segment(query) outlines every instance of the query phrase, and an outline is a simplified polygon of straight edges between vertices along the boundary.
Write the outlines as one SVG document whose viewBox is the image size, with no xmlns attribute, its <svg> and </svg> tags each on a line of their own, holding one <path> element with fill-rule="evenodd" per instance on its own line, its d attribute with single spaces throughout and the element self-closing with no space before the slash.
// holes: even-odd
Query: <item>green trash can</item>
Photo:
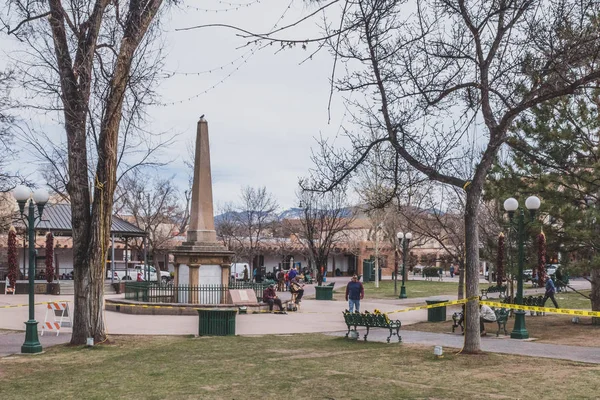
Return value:
<svg viewBox="0 0 600 400">
<path fill-rule="evenodd" d="M 316 296 L 316 300 L 333 300 L 333 286 L 315 286 Z"/>
<path fill-rule="evenodd" d="M 203 308 L 198 309 L 199 319 L 199 336 L 224 336 L 235 335 L 235 326 L 237 309 L 229 308 Z"/>
<path fill-rule="evenodd" d="M 439 306 L 441 307 L 428 308 L 428 322 L 442 322 L 446 321 L 446 306 Z M 427 305 L 443 303 L 447 302 L 449 300 L 426 300 Z"/>
</svg>

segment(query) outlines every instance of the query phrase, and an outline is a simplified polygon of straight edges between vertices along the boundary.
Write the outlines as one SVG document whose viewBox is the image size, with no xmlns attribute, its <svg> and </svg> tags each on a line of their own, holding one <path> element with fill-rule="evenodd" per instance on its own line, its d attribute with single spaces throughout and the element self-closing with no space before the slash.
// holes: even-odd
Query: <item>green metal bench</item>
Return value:
<svg viewBox="0 0 600 400">
<path fill-rule="evenodd" d="M 494 309 L 494 312 L 496 316 L 496 320 L 498 327 L 498 329 L 496 335 L 498 337 L 501 329 L 503 329 L 505 335 L 509 335 L 506 329 L 506 324 L 508 320 L 510 313 L 510 309 L 501 308 L 499 309 Z"/>
<path fill-rule="evenodd" d="M 481 289 L 481 297 L 484 298 L 484 296 L 487 300 L 489 292 L 490 293 L 499 293 L 499 298 L 504 298 L 506 295 L 507 287 L 505 286 L 499 286 L 501 287 L 496 286 L 492 286 L 485 289 Z"/>
<path fill-rule="evenodd" d="M 371 328 L 384 328 L 389 329 L 389 335 L 386 342 L 390 343 L 390 338 L 395 334 L 398 338 L 398 342 L 402 341 L 399 332 L 401 325 L 401 321 L 399 320 L 391 321 L 385 314 L 357 313 L 352 313 L 345 311 L 343 313 L 345 322 L 348 328 L 348 330 L 345 336 L 347 339 L 352 327 L 354 327 L 354 331 L 357 331 L 357 327 L 360 326 L 366 327 L 367 330 L 363 338 L 367 342 L 367 337 Z"/>
<path fill-rule="evenodd" d="M 505 335 L 508 335 L 506 328 L 506 324 L 510 315 L 510 309 L 500 308 L 502 309 L 496 309 L 492 308 L 496 316 L 496 321 L 498 328 L 496 335 L 498 337 L 501 329 L 505 330 L 504 331 Z M 464 332 L 463 321 L 463 312 L 455 312 L 453 315 L 453 321 L 452 332 L 455 333 L 455 328 L 460 326 L 462 331 Z"/>
</svg>

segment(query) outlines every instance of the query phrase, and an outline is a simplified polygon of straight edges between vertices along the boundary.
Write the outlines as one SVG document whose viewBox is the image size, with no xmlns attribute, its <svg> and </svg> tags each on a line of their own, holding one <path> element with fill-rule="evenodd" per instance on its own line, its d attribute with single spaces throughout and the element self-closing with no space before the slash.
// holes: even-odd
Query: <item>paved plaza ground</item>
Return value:
<svg viewBox="0 0 600 400">
<path fill-rule="evenodd" d="M 236 335 L 292 334 L 297 333 L 326 333 L 336 336 L 345 335 L 346 329 L 341 313 L 348 305 L 343 301 L 320 301 L 305 299 L 300 310 L 286 315 L 270 314 L 258 314 L 238 315 L 236 321 Z M 105 312 L 108 335 L 194 335 L 198 333 L 198 316 L 162 316 L 122 314 L 115 312 Z M 553 358 L 594 363 L 600 363 L 600 349 L 595 347 L 570 346 L 538 343 L 531 341 L 512 340 L 507 337 L 488 336 L 482 339 L 482 351 Z M 28 307 L 0 308 L 0 357 L 12 354 L 19 353 L 24 337 L 24 322 L 28 316 Z M 378 309 L 385 313 L 390 313 L 391 319 L 400 319 L 404 326 L 427 320 L 427 310 L 391 313 L 418 303 L 424 304 L 429 297 L 425 298 L 364 300 L 360 303 L 362 311 Z M 460 349 L 464 338 L 459 334 L 406 331 L 401 331 L 404 343 L 411 343 Z M 70 341 L 69 328 L 65 328 L 59 336 L 48 334 L 39 338 L 44 347 Z M 0 295 L 0 306 L 20 304 L 27 304 L 27 295 Z M 60 296 L 38 295 L 35 302 L 66 300 L 72 303 L 73 295 Z M 373 329 L 367 338 L 371 341 L 386 341 L 387 332 L 380 329 Z M 36 320 L 43 322 L 47 306 L 39 304 L 36 308 Z M 339 291 L 342 290 L 348 278 L 333 278 Z M 306 297 L 314 296 L 314 286 L 306 285 Z M 587 282 L 582 280 L 573 282 L 580 289 L 585 289 Z M 106 298 L 122 298 L 124 295 L 107 295 Z M 284 300 L 289 297 L 289 293 L 279 294 Z M 457 296 L 442 296 L 452 301 Z M 450 308 L 447 311 L 449 318 L 452 312 Z"/>
</svg>

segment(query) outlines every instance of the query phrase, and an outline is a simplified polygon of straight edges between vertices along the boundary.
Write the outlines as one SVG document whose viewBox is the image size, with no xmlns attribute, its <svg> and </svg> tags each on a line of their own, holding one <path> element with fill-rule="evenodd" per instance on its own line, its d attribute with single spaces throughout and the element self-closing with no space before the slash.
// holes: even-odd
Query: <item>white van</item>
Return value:
<svg viewBox="0 0 600 400">
<path fill-rule="evenodd" d="M 244 278 L 244 268 L 247 268 L 248 274 L 248 279 L 251 279 L 250 272 L 250 267 L 248 263 L 233 263 L 230 268 L 231 278 L 236 281 L 242 281 Z"/>
</svg>

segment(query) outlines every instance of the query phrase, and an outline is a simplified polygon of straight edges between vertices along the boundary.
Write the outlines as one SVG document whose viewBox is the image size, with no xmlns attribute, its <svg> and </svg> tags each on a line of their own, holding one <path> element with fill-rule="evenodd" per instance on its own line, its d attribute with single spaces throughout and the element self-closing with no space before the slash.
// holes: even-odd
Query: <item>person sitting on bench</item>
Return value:
<svg viewBox="0 0 600 400">
<path fill-rule="evenodd" d="M 486 334 L 484 323 L 496 322 L 496 315 L 495 313 L 489 306 L 480 304 L 480 332 L 481 336 L 485 336 Z"/>
<path fill-rule="evenodd" d="M 296 277 L 291 281 L 290 286 L 290 292 L 291 292 L 293 296 L 295 293 L 295 302 L 296 304 L 300 303 L 304 293 L 303 285 L 300 284 L 297 277 Z"/>
<path fill-rule="evenodd" d="M 277 297 L 275 289 L 275 284 L 271 284 L 264 290 L 263 295 L 263 301 L 269 305 L 269 311 L 272 312 L 273 310 L 273 306 L 274 304 L 278 305 L 280 313 L 285 313 L 281 300 Z"/>
</svg>

